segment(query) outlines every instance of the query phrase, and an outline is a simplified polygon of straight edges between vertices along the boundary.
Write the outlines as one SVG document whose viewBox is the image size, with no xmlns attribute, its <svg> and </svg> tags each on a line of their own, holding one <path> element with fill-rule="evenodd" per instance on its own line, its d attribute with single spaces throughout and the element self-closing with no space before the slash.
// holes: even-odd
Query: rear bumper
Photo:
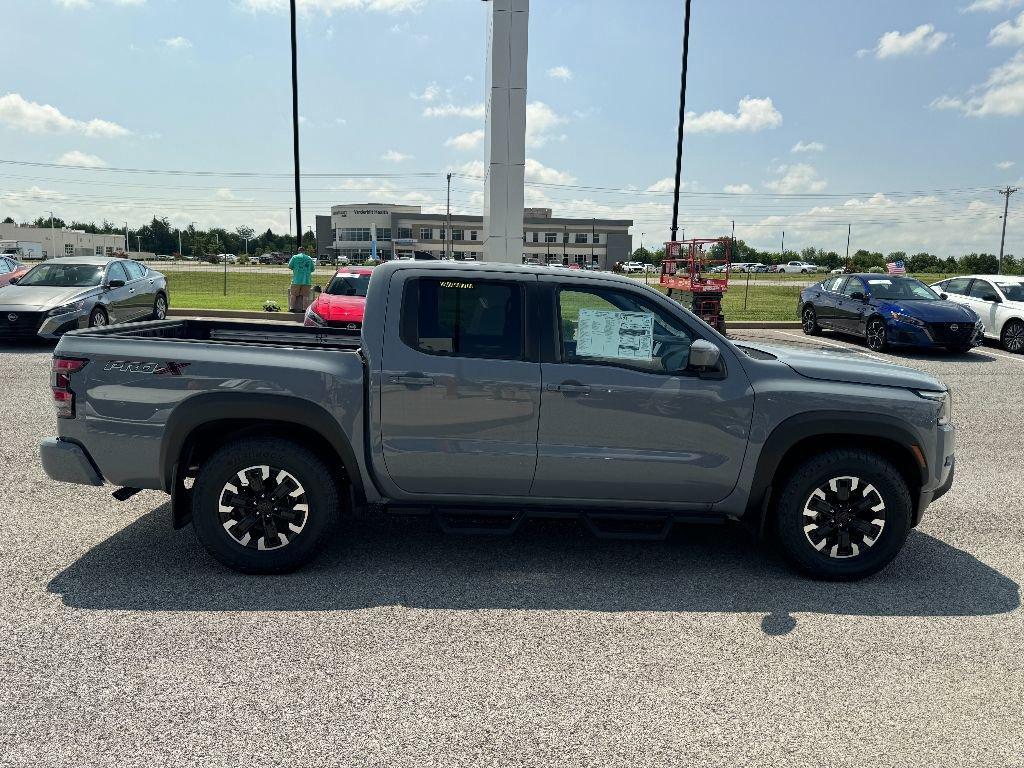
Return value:
<svg viewBox="0 0 1024 768">
<path fill-rule="evenodd" d="M 43 469 L 50 478 L 59 482 L 97 486 L 102 486 L 104 481 L 88 453 L 80 445 L 57 438 L 45 438 L 40 445 L 40 456 Z"/>
</svg>

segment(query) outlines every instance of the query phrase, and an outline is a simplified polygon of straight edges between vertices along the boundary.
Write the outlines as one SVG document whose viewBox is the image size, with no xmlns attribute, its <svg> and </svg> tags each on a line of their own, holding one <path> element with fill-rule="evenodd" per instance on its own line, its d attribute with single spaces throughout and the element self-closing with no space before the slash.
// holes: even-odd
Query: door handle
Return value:
<svg viewBox="0 0 1024 768">
<path fill-rule="evenodd" d="M 433 377 L 423 376 L 404 375 L 406 376 L 394 376 L 389 379 L 390 383 L 409 386 L 426 386 L 435 384 Z"/>
<path fill-rule="evenodd" d="M 562 384 L 550 384 L 546 385 L 545 390 L 553 392 L 559 392 L 567 394 L 588 394 L 592 391 L 590 386 L 570 383 L 564 383 Z"/>
</svg>

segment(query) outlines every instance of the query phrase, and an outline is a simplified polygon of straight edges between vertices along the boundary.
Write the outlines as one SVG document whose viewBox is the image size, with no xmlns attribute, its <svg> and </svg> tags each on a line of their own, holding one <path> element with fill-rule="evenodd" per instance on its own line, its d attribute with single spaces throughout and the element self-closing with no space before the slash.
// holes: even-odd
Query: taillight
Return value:
<svg viewBox="0 0 1024 768">
<path fill-rule="evenodd" d="M 58 418 L 75 418 L 75 400 L 74 393 L 71 389 L 71 374 L 80 371 L 87 363 L 87 359 L 60 357 L 55 356 L 52 362 L 51 387 L 53 394 L 53 398 Z"/>
</svg>

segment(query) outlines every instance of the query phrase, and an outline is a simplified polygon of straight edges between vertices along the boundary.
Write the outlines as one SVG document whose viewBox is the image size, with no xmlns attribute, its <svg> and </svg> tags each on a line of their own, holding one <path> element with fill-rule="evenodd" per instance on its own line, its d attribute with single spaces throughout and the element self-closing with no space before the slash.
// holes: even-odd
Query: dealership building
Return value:
<svg viewBox="0 0 1024 768">
<path fill-rule="evenodd" d="M 93 234 L 78 230 L 58 228 L 23 226 L 12 223 L 0 223 L 0 241 L 12 241 L 16 243 L 34 243 L 41 246 L 42 259 L 70 256 L 108 256 L 125 251 L 125 236 L 120 234 Z"/>
<path fill-rule="evenodd" d="M 316 229 L 318 258 L 325 260 L 347 259 L 352 262 L 370 259 L 375 241 L 378 258 L 382 260 L 410 256 L 426 258 L 484 259 L 484 236 L 483 217 L 451 214 L 449 234 L 448 217 L 443 213 L 422 213 L 420 206 L 369 204 L 332 205 L 330 216 L 316 216 Z M 601 269 L 610 269 L 615 263 L 628 260 L 632 252 L 631 220 L 588 218 L 556 218 L 548 208 L 526 208 L 524 212 L 524 239 L 522 257 L 524 262 L 596 265 Z"/>
</svg>

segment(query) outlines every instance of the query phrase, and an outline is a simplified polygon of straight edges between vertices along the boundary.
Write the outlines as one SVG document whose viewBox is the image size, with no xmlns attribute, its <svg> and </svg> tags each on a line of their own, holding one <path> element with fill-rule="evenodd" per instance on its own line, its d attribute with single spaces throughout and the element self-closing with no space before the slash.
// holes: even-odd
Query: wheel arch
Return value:
<svg viewBox="0 0 1024 768">
<path fill-rule="evenodd" d="M 915 501 L 912 524 L 916 525 L 920 515 L 916 500 L 920 489 L 928 479 L 928 470 L 922 449 L 911 428 L 895 418 L 874 414 L 862 416 L 846 413 L 818 412 L 794 416 L 778 425 L 771 433 L 761 448 L 751 487 L 744 519 L 760 532 L 771 515 L 781 486 L 800 462 L 822 451 L 838 448 L 858 448 L 874 452 L 891 462 L 906 482 Z"/>
</svg>

